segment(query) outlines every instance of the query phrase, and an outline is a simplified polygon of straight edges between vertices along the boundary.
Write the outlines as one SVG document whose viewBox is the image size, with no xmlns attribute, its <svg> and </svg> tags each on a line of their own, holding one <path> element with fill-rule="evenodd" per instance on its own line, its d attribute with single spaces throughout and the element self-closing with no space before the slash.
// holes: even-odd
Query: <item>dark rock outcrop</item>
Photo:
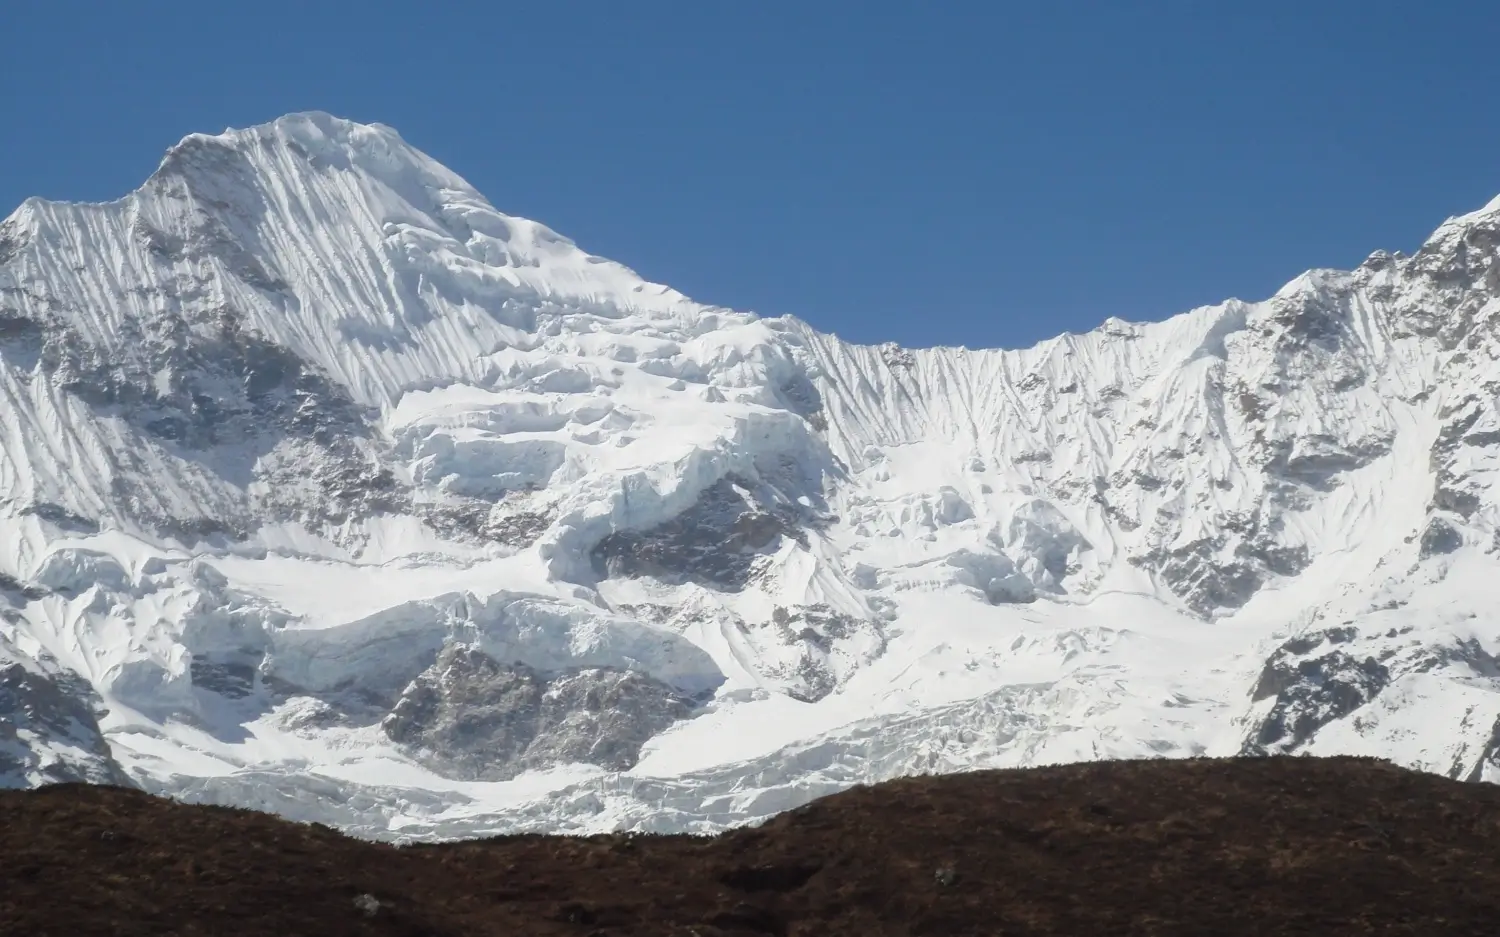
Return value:
<svg viewBox="0 0 1500 937">
<path fill-rule="evenodd" d="M 86 680 L 68 673 L 47 673 L 14 661 L 0 664 L 0 787 L 26 787 L 49 783 L 76 782 L 130 786 L 131 782 L 113 757 L 97 722 L 100 699 Z"/>
<path fill-rule="evenodd" d="M 520 663 L 502 664 L 477 649 L 457 644 L 446 646 L 434 664 L 408 686 L 382 725 L 385 734 L 435 770 L 451 777 L 488 780 L 506 779 L 524 771 L 568 763 L 585 763 L 623 771 L 634 765 L 645 742 L 675 722 L 691 715 L 694 702 L 664 683 L 634 671 L 609 668 L 584 668 L 548 675 Z"/>
<path fill-rule="evenodd" d="M 806 546 L 807 540 L 792 509 L 754 505 L 748 496 L 755 486 L 748 481 L 729 476 L 709 487 L 692 507 L 661 525 L 642 531 L 617 531 L 603 538 L 590 553 L 595 572 L 599 576 L 653 577 L 668 581 L 691 581 L 729 591 L 741 591 L 751 580 L 758 558 L 775 552 L 784 537 Z"/>
</svg>

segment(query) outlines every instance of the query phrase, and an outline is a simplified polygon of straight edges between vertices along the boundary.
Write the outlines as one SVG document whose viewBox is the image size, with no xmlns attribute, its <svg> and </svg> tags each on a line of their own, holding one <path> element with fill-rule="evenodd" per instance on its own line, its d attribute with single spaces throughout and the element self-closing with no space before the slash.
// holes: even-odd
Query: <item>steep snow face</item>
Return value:
<svg viewBox="0 0 1500 937">
<path fill-rule="evenodd" d="M 1019 351 L 854 346 L 801 323 L 704 306 L 585 251 L 539 224 L 499 213 L 465 182 L 382 128 L 306 113 L 247 130 L 185 138 L 138 192 L 104 206 L 27 201 L 0 230 L 0 784 L 120 780 L 191 799 L 256 806 L 381 837 L 434 837 L 513 829 L 712 829 L 755 820 L 846 785 L 910 773 L 1094 758 L 1300 752 L 1373 754 L 1458 777 L 1492 780 L 1500 770 L 1500 624 L 1495 618 L 1500 432 L 1500 202 L 1444 224 L 1415 256 L 1374 254 L 1354 272 L 1311 271 L 1262 303 L 1229 302 L 1147 325 L 1118 321 Z"/>
</svg>

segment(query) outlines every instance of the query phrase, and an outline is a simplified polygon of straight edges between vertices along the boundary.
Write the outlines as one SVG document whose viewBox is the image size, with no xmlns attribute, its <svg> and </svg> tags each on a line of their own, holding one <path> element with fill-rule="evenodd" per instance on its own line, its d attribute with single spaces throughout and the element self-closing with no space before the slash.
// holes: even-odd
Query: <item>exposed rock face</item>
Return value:
<svg viewBox="0 0 1500 937">
<path fill-rule="evenodd" d="M 99 728 L 91 702 L 97 707 L 99 699 L 85 680 L 66 674 L 48 674 L 18 662 L 0 661 L 0 787 L 30 787 L 48 783 L 77 782 L 133 786 L 113 756 Z"/>
<path fill-rule="evenodd" d="M 526 770 L 570 763 L 586 763 L 623 771 L 634 765 L 642 745 L 654 735 L 692 714 L 693 702 L 661 682 L 631 671 L 592 667 L 548 676 L 522 664 L 503 665 L 474 648 L 449 644 L 430 668 L 409 685 L 383 724 L 385 734 L 446 776 L 477 780 L 504 780 Z"/>
<path fill-rule="evenodd" d="M 1265 754 L 1288 751 L 1307 741 L 1322 726 L 1345 717 L 1370 701 L 1390 683 L 1390 673 L 1386 666 L 1371 657 L 1360 659 L 1336 646 L 1354 638 L 1353 630 L 1336 629 L 1287 641 L 1269 660 L 1251 694 L 1253 702 L 1274 697 L 1274 706 L 1246 745 L 1243 754 Z"/>
<path fill-rule="evenodd" d="M 1223 533 L 1166 550 L 1160 549 L 1130 558 L 1132 564 L 1153 570 L 1192 611 L 1204 617 L 1243 606 L 1268 582 L 1278 577 L 1294 576 L 1305 568 L 1310 558 L 1306 547 L 1281 545 L 1270 531 L 1261 528 L 1256 519 L 1245 522 L 1235 516 L 1220 519 Z"/>
<path fill-rule="evenodd" d="M 757 569 L 757 560 L 777 550 L 784 537 L 806 548 L 807 536 L 796 524 L 796 514 L 783 507 L 762 507 L 753 503 L 753 482 L 730 476 L 708 488 L 693 506 L 665 523 L 642 531 L 620 531 L 603 538 L 590 552 L 596 572 L 601 576 L 648 576 L 677 581 L 692 581 L 731 591 L 743 590 Z"/>
<path fill-rule="evenodd" d="M 286 284 L 262 270 L 255 258 L 208 215 L 196 212 L 184 238 L 166 234 L 137 219 L 132 227 L 153 267 L 129 293 L 146 313 L 125 319 L 108 348 L 70 323 L 77 300 L 56 290 L 47 280 L 30 280 L 18 288 L 0 284 L 0 317 L 0 357 L 95 410 L 119 417 L 130 430 L 107 454 L 113 463 L 115 507 L 131 519 L 170 536 L 245 535 L 253 521 L 269 517 L 338 524 L 352 515 L 400 511 L 406 501 L 387 468 L 378 465 L 369 414 L 315 365 L 253 330 L 223 294 L 223 277 L 244 277 L 255 289 L 285 290 Z M 186 514 L 147 481 L 162 464 L 190 463 L 199 489 L 195 514 Z"/>
<path fill-rule="evenodd" d="M 251 696 L 256 689 L 257 677 L 256 661 L 250 660 L 215 660 L 206 656 L 195 656 L 190 663 L 190 675 L 192 683 L 195 687 L 224 696 L 237 699 Z"/>
<path fill-rule="evenodd" d="M 787 691 L 793 698 L 814 703 L 835 691 L 840 684 L 851 676 L 857 666 L 883 654 L 887 645 L 883 630 L 877 621 L 858 619 L 823 606 L 788 609 L 778 606 L 772 610 L 771 622 L 777 636 L 794 654 L 792 661 L 780 666 L 771 665 L 765 668 L 766 675 L 787 680 Z"/>
<path fill-rule="evenodd" d="M 1474 638 L 1438 643 L 1413 634 L 1412 628 L 1394 629 L 1384 635 L 1365 633 L 1354 627 L 1346 626 L 1307 633 L 1284 642 L 1269 658 L 1252 691 L 1251 702 L 1273 700 L 1270 710 L 1253 727 L 1240 753 L 1249 755 L 1284 754 L 1302 749 L 1326 726 L 1352 717 L 1355 730 L 1361 729 L 1360 712 L 1404 679 L 1419 675 L 1449 674 L 1471 685 L 1500 691 L 1500 661 Z M 1449 775 L 1478 775 L 1493 756 L 1493 750 L 1487 746 L 1475 756 L 1457 760 Z M 1464 719 L 1467 724 L 1473 714 L 1472 707 Z"/>
</svg>

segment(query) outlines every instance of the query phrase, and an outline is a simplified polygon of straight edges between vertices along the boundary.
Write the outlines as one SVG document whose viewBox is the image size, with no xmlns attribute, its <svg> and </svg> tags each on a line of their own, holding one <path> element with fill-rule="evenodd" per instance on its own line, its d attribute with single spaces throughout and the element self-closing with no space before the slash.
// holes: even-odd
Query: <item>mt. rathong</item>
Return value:
<svg viewBox="0 0 1500 937">
<path fill-rule="evenodd" d="M 70 780 L 123 783 L 190 801 L 255 807 L 381 839 L 430 839 L 525 829 L 711 831 L 759 819 L 848 786 L 911 774 L 1099 759 L 1301 753 L 1374 755 L 1459 779 L 1500 780 L 1500 200 L 1442 225 L 1414 256 L 1376 252 L 1354 271 L 1309 271 L 1263 303 L 1227 302 L 1148 325 L 1118 321 L 1019 351 L 855 346 L 800 322 L 706 306 L 585 251 L 538 223 L 497 213 L 475 189 L 385 128 L 303 113 L 252 129 L 186 137 L 136 193 L 106 205 L 24 202 L 0 231 L 0 787 Z"/>
</svg>

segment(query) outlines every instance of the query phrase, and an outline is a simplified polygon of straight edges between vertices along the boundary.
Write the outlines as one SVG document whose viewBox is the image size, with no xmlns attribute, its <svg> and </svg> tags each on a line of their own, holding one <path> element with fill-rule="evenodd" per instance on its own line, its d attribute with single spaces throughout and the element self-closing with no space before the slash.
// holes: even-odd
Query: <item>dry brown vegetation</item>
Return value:
<svg viewBox="0 0 1500 937">
<path fill-rule="evenodd" d="M 371 935 L 449 937 L 496 935 L 998 935 L 1488 935 L 1500 933 L 1500 789 L 1415 773 L 1370 760 L 1279 758 L 1107 763 L 905 780 L 836 795 L 780 817 L 762 827 L 713 838 L 604 836 L 589 838 L 527 836 L 397 849 L 247 811 L 180 805 L 123 789 L 69 785 L 0 794 L 0 934 L 51 937 L 82 935 Z"/>
</svg>

